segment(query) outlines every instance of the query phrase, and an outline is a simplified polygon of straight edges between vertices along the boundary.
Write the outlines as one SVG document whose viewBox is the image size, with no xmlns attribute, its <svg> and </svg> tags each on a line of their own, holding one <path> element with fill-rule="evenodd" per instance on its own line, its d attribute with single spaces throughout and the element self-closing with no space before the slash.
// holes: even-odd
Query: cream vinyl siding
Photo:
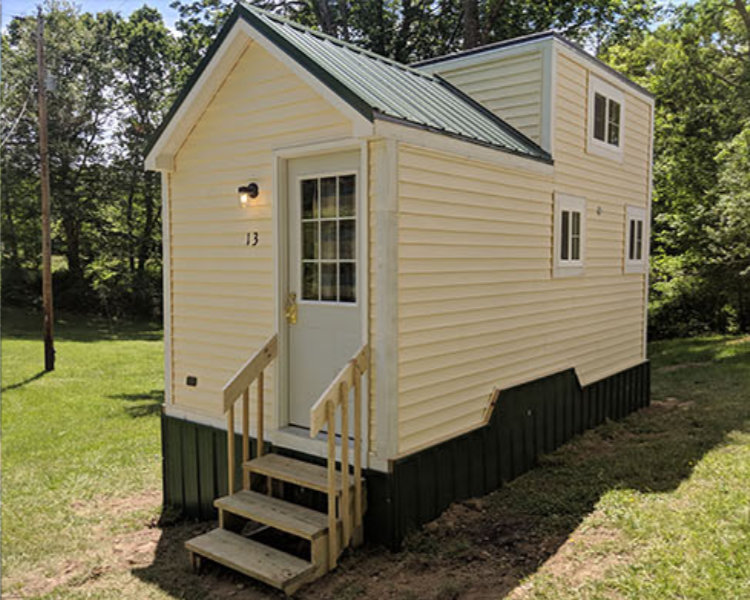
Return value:
<svg viewBox="0 0 750 600">
<path fill-rule="evenodd" d="M 528 52 L 490 59 L 480 64 L 465 66 L 452 66 L 450 61 L 433 69 L 451 83 L 481 103 L 537 143 L 542 143 L 543 79 L 543 51 L 540 46 Z"/>
<path fill-rule="evenodd" d="M 276 329 L 273 298 L 274 284 L 272 209 L 272 151 L 278 148 L 351 136 L 351 124 L 287 68 L 255 43 L 245 50 L 177 154 L 171 180 L 172 336 L 174 406 L 192 413 L 215 418 L 222 417 L 221 389 L 227 381 Z M 237 187 L 251 181 L 258 181 L 261 193 L 248 209 L 239 207 Z M 275 414 L 272 370 L 266 380 L 266 415 L 270 425 Z M 245 245 L 246 233 L 258 231 L 261 242 L 255 247 Z M 187 375 L 197 376 L 198 386 L 189 388 L 185 383 Z"/>
<path fill-rule="evenodd" d="M 402 144 L 399 153 L 399 272 L 398 276 L 399 370 L 399 454 L 408 454 L 479 425 L 493 387 L 508 388 L 573 366 L 585 385 L 643 361 L 645 274 L 623 274 L 625 205 L 647 206 L 650 147 L 650 106 L 625 90 L 625 146 L 622 164 L 586 153 L 587 68 L 560 53 L 557 68 L 554 177 L 518 172 Z M 586 202 L 585 268 L 581 275 L 562 278 L 552 276 L 553 192 L 582 197 Z"/>
</svg>

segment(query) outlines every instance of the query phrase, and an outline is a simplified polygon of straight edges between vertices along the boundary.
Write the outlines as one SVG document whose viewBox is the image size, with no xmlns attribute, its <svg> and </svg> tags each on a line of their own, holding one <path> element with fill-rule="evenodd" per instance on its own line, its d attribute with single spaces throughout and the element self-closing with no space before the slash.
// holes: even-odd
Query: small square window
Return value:
<svg viewBox="0 0 750 600">
<path fill-rule="evenodd" d="M 645 272 L 647 265 L 647 255 L 648 257 L 646 234 L 647 231 L 646 210 L 639 207 L 627 206 L 625 218 L 625 253 L 624 268 L 625 272 L 635 272 L 640 273 Z"/>
<path fill-rule="evenodd" d="M 555 276 L 579 275 L 583 273 L 585 240 L 585 202 L 583 198 L 561 194 L 555 194 L 554 241 L 553 272 Z"/>
<path fill-rule="evenodd" d="M 622 160 L 624 124 L 624 95 L 618 88 L 590 74 L 589 79 L 589 107 L 587 152 L 617 160 Z"/>
</svg>

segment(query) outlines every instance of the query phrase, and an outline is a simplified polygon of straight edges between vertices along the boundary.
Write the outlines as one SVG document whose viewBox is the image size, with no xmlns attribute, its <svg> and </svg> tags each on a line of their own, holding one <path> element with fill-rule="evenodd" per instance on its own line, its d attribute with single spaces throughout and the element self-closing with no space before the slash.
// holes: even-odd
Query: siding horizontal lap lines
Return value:
<svg viewBox="0 0 750 600">
<path fill-rule="evenodd" d="M 535 292 L 530 294 L 507 294 L 499 297 L 492 294 L 459 296 L 455 296 L 451 298 L 443 298 L 441 294 L 436 294 L 437 299 L 430 301 L 404 301 L 401 306 L 400 316 L 404 319 L 443 315 L 447 316 L 462 314 L 468 311 L 480 311 L 488 309 L 507 310 L 516 307 L 523 309 L 536 300 L 539 294 Z M 580 298 L 584 303 L 589 295 L 577 289 L 573 290 L 556 290 L 545 293 L 543 304 L 556 310 L 562 300 L 569 300 L 574 301 Z M 622 292 L 617 289 L 611 290 L 607 290 L 597 294 L 598 297 L 619 300 L 622 296 Z M 639 298 L 634 291 L 630 300 Z M 633 286 L 627 286 L 626 290 L 630 291 Z"/>
<path fill-rule="evenodd" d="M 223 418 L 222 386 L 275 330 L 274 307 L 272 203 L 273 149 L 351 136 L 351 124 L 316 93 L 258 45 L 252 43 L 239 60 L 202 115 L 175 158 L 176 169 L 172 178 L 173 343 L 175 400 L 177 407 L 214 418 Z M 247 208 L 238 207 L 237 188 L 251 179 L 259 182 L 262 192 L 254 205 Z M 271 418 L 275 387 L 272 368 L 266 372 L 266 414 Z M 257 231 L 261 240 L 257 247 L 246 246 L 246 233 Z M 198 377 L 198 387 L 185 386 L 185 378 L 189 373 Z"/>
<path fill-rule="evenodd" d="M 465 301 L 453 304 L 464 307 L 448 311 L 444 306 L 436 306 L 432 312 L 427 306 L 424 311 L 402 311 L 401 315 L 404 325 L 403 332 L 408 333 L 428 330 L 433 327 L 463 326 L 474 321 L 470 319 L 472 314 L 487 315 L 489 309 L 502 310 L 503 320 L 521 316 L 538 316 L 546 313 L 555 314 L 559 318 L 559 307 L 561 299 L 570 300 L 566 304 L 566 316 L 572 312 L 571 316 L 576 316 L 575 309 L 590 310 L 596 314 L 599 307 L 608 307 L 613 311 L 628 311 L 628 307 L 638 303 L 640 296 L 634 291 L 624 298 L 621 293 L 605 294 L 597 294 L 595 301 L 585 296 L 574 298 L 564 298 L 537 300 L 534 304 L 535 310 L 529 311 L 529 302 L 512 302 L 491 304 L 491 302 L 473 303 Z M 478 322 L 497 322 L 493 320 L 479 319 Z"/>
<path fill-rule="evenodd" d="M 451 344 L 451 356 L 456 357 L 456 370 L 461 366 L 470 367 L 472 361 L 467 360 L 461 363 L 459 358 L 462 353 L 471 352 L 477 348 L 485 348 L 487 358 L 508 354 L 508 349 L 490 355 L 488 349 L 496 346 L 503 342 L 507 345 L 512 343 L 515 350 L 511 353 L 514 359 L 521 360 L 522 353 L 528 351 L 529 357 L 545 352 L 537 346 L 546 346 L 553 343 L 565 343 L 570 356 L 580 358 L 579 354 L 586 352 L 590 345 L 599 341 L 610 339 L 612 335 L 619 334 L 627 335 L 631 330 L 626 325 L 610 325 L 584 335 L 576 336 L 575 340 L 570 339 L 570 334 L 575 333 L 574 328 L 561 326 L 547 331 L 541 330 L 529 332 L 523 329 L 511 329 L 492 335 L 478 335 L 474 344 L 459 344 L 447 337 L 443 338 L 435 337 L 430 345 L 424 342 L 402 348 L 402 361 L 404 369 L 401 374 L 404 379 L 416 372 L 422 373 L 429 369 L 438 372 L 443 371 L 437 367 L 433 369 L 429 363 L 444 354 L 433 349 L 436 344 Z M 611 319 L 599 319 L 598 324 L 611 323 Z M 574 354 L 574 349 L 582 349 L 582 353 Z M 478 368 L 488 368 L 483 362 Z M 421 369 L 416 367 L 420 362 L 424 364 Z M 407 386 L 403 390 L 413 389 Z M 447 377 L 447 372 L 442 373 Z M 509 364 L 503 361 L 503 365 Z"/>
<path fill-rule="evenodd" d="M 278 138 L 278 131 L 280 126 L 287 128 L 294 127 L 294 133 L 307 130 L 318 130 L 323 126 L 329 125 L 334 128 L 340 124 L 340 115 L 330 110 L 322 110 L 317 112 L 305 110 L 305 106 L 310 103 L 306 101 L 294 106 L 298 114 L 291 116 L 282 117 L 280 112 L 278 118 L 265 120 L 249 119 L 245 122 L 240 121 L 234 123 L 235 127 L 223 133 L 222 145 L 227 149 L 238 148 L 247 143 L 247 139 L 250 135 L 255 142 L 265 140 L 270 140 Z M 202 139 L 196 139 L 196 143 L 201 143 L 213 139 L 212 134 L 204 133 Z"/>
<path fill-rule="evenodd" d="M 545 299 L 559 293 L 561 298 L 572 297 L 577 297 L 578 294 L 589 295 L 593 292 L 598 293 L 603 286 L 607 292 L 619 290 L 625 291 L 631 288 L 628 279 L 624 279 L 618 275 L 604 278 L 597 278 L 597 282 L 589 279 L 583 279 L 575 286 L 556 285 L 550 282 L 531 281 L 513 282 L 494 281 L 487 284 L 465 285 L 458 288 L 447 283 L 433 286 L 427 299 L 419 290 L 409 289 L 401 289 L 400 306 L 407 310 L 409 305 L 428 305 L 432 302 L 455 301 L 472 298 L 497 298 L 500 303 L 504 302 L 502 298 L 509 297 L 526 303 L 543 294 Z"/>
<path fill-rule="evenodd" d="M 405 212 L 400 214 L 404 231 L 409 232 L 420 228 L 419 224 L 423 223 L 424 230 L 433 230 L 453 224 L 453 231 L 494 233 L 499 236 L 508 234 L 541 237 L 551 237 L 552 223 L 547 223 L 523 221 L 519 218 L 510 223 L 496 221 L 493 217 L 497 214 L 496 210 L 488 207 L 474 208 L 471 215 L 465 209 L 462 213 L 460 204 L 447 206 L 436 203 L 435 211 L 430 214 L 425 208 L 417 212 Z"/>
<path fill-rule="evenodd" d="M 493 386 L 507 387 L 575 366 L 582 380 L 591 381 L 642 362 L 642 278 L 622 276 L 623 209 L 645 185 L 632 185 L 632 181 L 644 175 L 636 164 L 627 163 L 619 174 L 611 163 L 607 172 L 597 171 L 599 163 L 582 160 L 585 141 L 583 109 L 574 146 L 560 142 L 554 177 L 518 175 L 504 170 L 427 151 L 402 148 L 399 177 L 399 450 L 404 453 L 478 424 Z M 588 198 L 585 276 L 573 278 L 551 278 L 552 191 L 556 189 Z M 571 164 L 576 171 L 564 171 Z"/>
<path fill-rule="evenodd" d="M 541 340 L 530 336 L 530 340 L 517 344 L 515 352 L 508 354 L 507 345 L 481 341 L 471 348 L 457 349 L 451 355 L 436 353 L 432 356 L 417 359 L 410 361 L 405 355 L 403 362 L 400 392 L 406 395 L 401 404 L 402 409 L 421 401 L 419 394 L 412 398 L 410 394 L 428 389 L 440 393 L 441 386 L 453 379 L 462 381 L 469 386 L 487 372 L 485 362 L 492 358 L 502 358 L 502 367 L 496 367 L 496 371 L 508 375 L 514 373 L 508 369 L 529 360 L 548 356 L 560 362 L 559 355 L 538 349 L 539 342 L 550 344 L 566 340 L 566 332 L 541 336 Z M 577 359 L 597 350 L 599 345 L 612 342 L 611 336 L 618 335 L 622 339 L 638 339 L 641 333 L 625 326 L 620 326 L 583 336 L 570 344 L 571 351 L 576 351 Z M 435 373 L 442 373 L 444 381 L 439 385 L 434 385 Z M 495 381 L 495 385 L 502 385 L 504 381 Z M 452 372 L 455 377 L 449 377 Z"/>
<path fill-rule="evenodd" d="M 542 52 L 535 51 L 476 65 L 454 68 L 447 64 L 445 70 L 438 72 L 446 79 L 474 98 L 516 128 L 538 142 L 541 134 L 542 96 Z"/>
</svg>

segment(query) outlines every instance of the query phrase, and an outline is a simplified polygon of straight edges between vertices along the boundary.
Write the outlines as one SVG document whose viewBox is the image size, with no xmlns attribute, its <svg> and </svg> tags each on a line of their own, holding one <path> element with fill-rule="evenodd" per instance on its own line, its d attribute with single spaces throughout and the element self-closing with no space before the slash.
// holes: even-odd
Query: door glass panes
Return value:
<svg viewBox="0 0 750 600">
<path fill-rule="evenodd" d="M 321 198 L 321 208 L 320 210 L 322 218 L 331 218 L 336 216 L 336 177 L 328 177 L 320 180 Z"/>
<path fill-rule="evenodd" d="M 356 175 L 304 179 L 301 183 L 301 254 L 302 300 L 327 302 L 356 303 Z"/>
</svg>

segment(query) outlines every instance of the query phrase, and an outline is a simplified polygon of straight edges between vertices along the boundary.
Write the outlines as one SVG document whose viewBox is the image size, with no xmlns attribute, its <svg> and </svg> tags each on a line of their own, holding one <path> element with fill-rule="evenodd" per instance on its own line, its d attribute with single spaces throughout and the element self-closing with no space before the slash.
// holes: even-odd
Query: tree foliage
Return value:
<svg viewBox="0 0 750 600">
<path fill-rule="evenodd" d="M 750 329 L 750 76 L 750 14 L 744 0 L 701 0 L 660 9 L 655 0 L 561 0 L 556 2 L 517 0 L 255 0 L 259 6 L 404 63 L 552 28 L 573 39 L 653 92 L 656 98 L 654 159 L 654 217 L 652 247 L 652 328 L 655 335 L 680 335 L 713 330 L 729 331 Z M 160 184 L 158 174 L 143 172 L 144 149 L 178 90 L 185 83 L 233 7 L 231 0 L 173 0 L 179 15 L 175 33 L 166 28 L 158 11 L 144 6 L 125 18 L 113 12 L 82 13 L 66 0 L 48 0 L 44 6 L 48 68 L 56 84 L 50 95 L 50 138 L 57 304 L 116 313 L 125 311 L 153 314 L 160 308 Z M 3 102 L 0 108 L 3 183 L 0 193 L 4 301 L 27 301 L 38 294 L 40 258 L 39 202 L 35 40 L 36 18 L 16 16 L 3 34 Z"/>
</svg>

